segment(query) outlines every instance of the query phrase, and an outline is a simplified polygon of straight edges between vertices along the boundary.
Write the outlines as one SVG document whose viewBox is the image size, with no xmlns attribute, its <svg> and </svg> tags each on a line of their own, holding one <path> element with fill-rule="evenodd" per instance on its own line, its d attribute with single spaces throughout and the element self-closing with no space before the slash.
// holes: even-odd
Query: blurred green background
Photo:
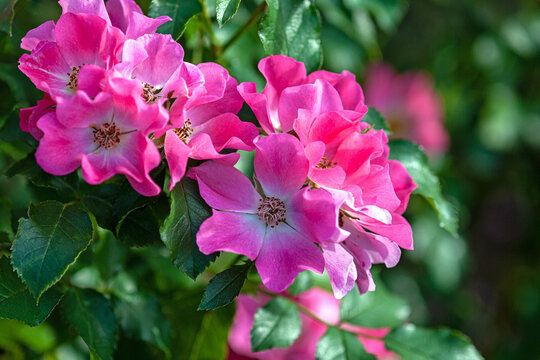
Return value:
<svg viewBox="0 0 540 360">
<path fill-rule="evenodd" d="M 441 178 L 443 189 L 459 211 L 461 237 L 454 238 L 436 225 L 435 214 L 419 196 L 412 199 L 407 215 L 413 226 L 416 251 L 405 252 L 398 267 L 380 272 L 388 286 L 407 299 L 413 308 L 411 322 L 432 326 L 443 325 L 458 329 L 469 335 L 486 359 L 540 359 L 538 328 L 540 321 L 540 7 L 539 1 L 491 0 L 420 0 L 407 2 L 398 0 L 315 0 L 323 21 L 321 32 L 324 55 L 323 69 L 338 72 L 348 70 L 356 74 L 361 85 L 369 62 L 383 60 L 399 71 L 422 70 L 430 72 L 443 99 L 447 128 L 451 137 L 451 146 L 447 154 L 431 161 Z M 21 0 L 16 3 L 11 37 L 6 12 L 0 13 L 0 170 L 25 156 L 36 146 L 32 138 L 18 130 L 18 108 L 33 106 L 41 96 L 26 77 L 17 70 L 20 40 L 26 32 L 45 21 L 58 18 L 61 8 L 52 0 Z M 0 359 L 46 358 L 73 359 L 86 358 L 83 342 L 66 328 L 59 332 L 61 316 L 54 312 L 51 322 L 32 329 L 15 321 L 0 320 Z M 254 26 L 219 58 L 212 53 L 209 40 L 198 31 L 202 25 L 196 17 L 189 22 L 181 42 L 185 48 L 187 61 L 219 61 L 240 81 L 255 81 L 263 85 L 255 64 L 265 55 Z M 38 191 L 21 176 L 9 179 L 2 175 L 0 179 L 0 252 L 7 246 L 20 217 L 25 216 L 28 202 L 48 197 L 42 190 Z M 132 259 L 125 265 L 157 285 L 162 297 L 178 293 L 191 280 L 180 278 L 165 254 L 144 249 L 139 259 Z M 214 24 L 217 40 L 223 43 L 248 19 L 259 2 L 248 0 L 241 4 L 237 15 L 220 29 Z M 147 354 L 141 344 L 121 337 L 118 356 L 125 352 Z M 194 295 L 184 295 L 186 308 L 197 305 L 201 288 L 189 286 Z M 177 311 L 171 299 L 164 312 L 174 315 Z M 215 2 L 207 3 L 211 18 L 215 13 Z M 7 9 L 12 1 L 1 0 L 0 9 Z M 194 343 L 193 338 L 183 337 L 183 344 Z M 140 6 L 147 11 L 150 2 L 142 1 Z M 180 326 L 187 318 L 180 318 L 172 326 Z M 94 249 L 89 258 L 104 249 Z"/>
</svg>

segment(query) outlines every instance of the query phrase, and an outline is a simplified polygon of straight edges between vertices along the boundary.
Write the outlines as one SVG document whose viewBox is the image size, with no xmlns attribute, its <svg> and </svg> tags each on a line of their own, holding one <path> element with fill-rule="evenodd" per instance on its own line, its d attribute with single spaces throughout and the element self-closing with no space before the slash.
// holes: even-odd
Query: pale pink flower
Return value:
<svg viewBox="0 0 540 360">
<path fill-rule="evenodd" d="M 122 33 L 117 29 L 107 24 L 105 20 L 96 15 L 67 13 L 61 16 L 53 29 L 49 23 L 31 31 L 23 41 L 23 47 L 31 49 L 32 53 L 23 55 L 20 59 L 19 69 L 30 78 L 37 88 L 49 94 L 53 100 L 58 96 L 71 96 L 78 90 L 84 90 L 91 96 L 95 96 L 99 90 L 100 82 L 106 70 L 111 68 L 116 62 L 116 52 L 123 42 Z M 34 37 L 43 34 L 43 40 L 39 41 Z"/>
<path fill-rule="evenodd" d="M 298 140 L 289 134 L 274 134 L 255 141 L 256 150 L 254 163 L 255 173 L 265 195 L 260 195 L 250 181 L 240 172 L 232 167 L 213 162 L 207 162 L 189 171 L 188 175 L 198 180 L 201 195 L 210 206 L 214 208 L 213 215 L 203 223 L 197 235 L 197 244 L 203 253 L 208 254 L 218 251 L 227 251 L 244 255 L 253 260 L 265 286 L 274 291 L 282 291 L 292 283 L 299 272 L 307 269 L 321 274 L 325 265 L 321 250 L 313 242 L 323 243 L 331 237 L 336 227 L 336 208 L 331 195 L 326 190 L 304 187 L 309 165 L 302 146 Z"/>
<path fill-rule="evenodd" d="M 440 154 L 445 152 L 449 145 L 449 137 L 443 124 L 444 118 L 441 98 L 434 88 L 432 79 L 429 74 L 419 71 L 396 74 L 392 68 L 384 64 L 378 64 L 370 67 L 368 73 L 366 83 L 366 103 L 380 111 L 389 124 L 395 138 L 402 138 L 411 140 L 424 147 L 428 154 Z"/>
<path fill-rule="evenodd" d="M 253 359 L 272 360 L 314 359 L 318 342 L 327 330 L 327 326 L 303 313 L 299 313 L 302 324 L 302 331 L 298 339 L 289 348 L 277 348 L 259 352 L 251 352 L 250 332 L 253 325 L 255 312 L 271 300 L 270 296 L 258 293 L 256 297 L 248 295 L 240 295 L 236 301 L 236 314 L 229 335 L 229 360 Z M 312 288 L 292 298 L 294 301 L 307 308 L 315 315 L 328 323 L 335 325 L 340 324 L 339 309 L 339 300 L 335 299 L 332 294 L 318 288 Z M 362 336 L 383 338 L 391 330 L 387 328 L 381 328 L 373 329 L 342 323 L 340 327 L 355 333 L 367 352 L 375 355 L 377 359 L 392 359 L 395 354 L 386 349 L 382 340 L 376 340 Z"/>
<path fill-rule="evenodd" d="M 269 134 L 278 131 L 288 132 L 293 129 L 293 124 L 298 115 L 300 109 L 309 110 L 314 114 L 318 114 L 331 111 L 339 111 L 344 110 L 357 112 L 360 118 L 368 110 L 364 103 L 364 97 L 361 87 L 356 83 L 355 76 L 349 72 L 344 71 L 340 74 L 331 73 L 326 71 L 318 71 L 307 76 L 305 65 L 289 57 L 281 55 L 275 55 L 262 59 L 259 63 L 259 69 L 266 79 L 267 83 L 261 94 L 257 93 L 255 83 L 243 83 L 238 86 L 238 90 L 246 102 L 252 109 L 263 129 Z"/>
<path fill-rule="evenodd" d="M 163 127 L 168 119 L 155 107 L 147 106 L 134 83 L 126 79 L 108 79 L 109 82 L 116 82 L 113 86 L 109 85 L 92 100 L 85 92 L 79 91 L 71 98 L 58 98 L 57 111 L 48 113 L 40 118 L 37 124 L 43 135 L 36 153 L 37 163 L 46 171 L 54 175 L 65 175 L 81 167 L 83 177 L 89 184 L 98 184 L 117 174 L 125 175 L 135 190 L 146 196 L 153 196 L 159 193 L 160 189 L 150 177 L 149 172 L 160 164 L 161 159 L 159 151 L 148 137 L 148 134 Z"/>
</svg>

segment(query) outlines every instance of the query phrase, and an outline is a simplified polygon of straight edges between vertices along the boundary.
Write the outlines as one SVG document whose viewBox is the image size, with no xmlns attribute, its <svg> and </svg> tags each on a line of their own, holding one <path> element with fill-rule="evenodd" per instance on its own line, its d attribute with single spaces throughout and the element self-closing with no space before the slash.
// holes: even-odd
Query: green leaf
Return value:
<svg viewBox="0 0 540 360">
<path fill-rule="evenodd" d="M 200 304 L 198 310 L 208 310 L 218 308 L 226 305 L 233 301 L 236 296 L 238 296 L 246 278 L 252 263 L 250 262 L 242 265 L 234 266 L 214 276 L 207 286 L 204 295 Z"/>
<path fill-rule="evenodd" d="M 340 317 L 342 321 L 355 325 L 374 328 L 379 327 L 392 327 L 402 324 L 408 317 L 410 313 L 410 308 L 404 300 L 391 294 L 379 284 L 376 291 L 367 293 L 360 295 L 357 286 L 342 299 L 340 306 Z"/>
<path fill-rule="evenodd" d="M 276 297 L 263 307 L 259 308 L 255 314 L 253 326 L 251 332 L 251 347 L 254 352 L 275 348 L 282 348 L 290 346 L 299 336 L 301 332 L 301 324 L 299 315 L 295 304 L 284 298 L 280 297 Z"/>
<path fill-rule="evenodd" d="M 377 130 L 384 130 L 387 135 L 390 135 L 391 133 L 390 129 L 388 124 L 379 111 L 372 107 L 368 107 L 368 111 L 365 115 L 362 120 L 363 121 L 371 125 Z"/>
<path fill-rule="evenodd" d="M 235 311 L 234 305 L 232 304 L 217 310 L 213 310 L 205 313 L 200 324 L 200 327 L 195 337 L 189 358 L 191 360 L 223 359 L 227 356 L 229 331 L 234 317 Z"/>
<path fill-rule="evenodd" d="M 310 271 L 304 271 L 300 273 L 299 274 L 292 284 L 287 290 L 291 295 L 296 295 L 304 292 L 313 286 L 313 273 Z"/>
<path fill-rule="evenodd" d="M 216 0 L 216 15 L 217 21 L 220 27 L 231 19 L 236 13 L 239 7 L 241 0 Z"/>
<path fill-rule="evenodd" d="M 121 294 L 114 300 L 114 311 L 120 325 L 128 336 L 137 338 L 154 345 L 164 351 L 167 357 L 170 357 L 170 345 L 172 334 L 172 330 L 171 325 L 163 313 L 158 300 L 156 297 L 139 293 Z"/>
<path fill-rule="evenodd" d="M 385 337 L 385 344 L 388 349 L 395 352 L 400 355 L 402 360 L 452 360 L 456 359 L 465 360 L 478 360 L 483 358 L 466 336 L 457 331 L 445 328 L 435 330 L 418 327 L 412 324 L 408 324 L 395 329 Z"/>
<path fill-rule="evenodd" d="M 458 220 L 455 208 L 443 197 L 439 180 L 429 168 L 427 157 L 423 151 L 415 144 L 406 140 L 394 140 L 389 142 L 390 148 L 390 158 L 400 161 L 406 168 L 418 186 L 415 192 L 423 196 L 432 206 L 437 212 L 440 226 L 450 232 L 451 234 L 456 235 L 458 230 Z"/>
<path fill-rule="evenodd" d="M 194 279 L 216 258 L 217 254 L 205 255 L 199 251 L 196 241 L 196 234 L 204 220 L 211 216 L 211 209 L 204 201 L 199 193 L 197 181 L 184 177 L 182 181 L 175 186 L 171 193 L 171 209 L 169 217 L 166 219 L 161 229 L 161 237 L 166 246 L 169 250 L 173 263 L 181 270 L 190 277 Z"/>
<path fill-rule="evenodd" d="M 119 240 L 125 244 L 138 247 L 161 243 L 160 231 L 158 222 L 150 206 L 145 206 L 140 208 L 134 209 L 127 213 L 120 221 L 117 226 L 117 236 Z"/>
<path fill-rule="evenodd" d="M 19 228 L 12 246 L 12 264 L 27 285 L 33 296 L 38 300 L 41 294 L 61 278 L 68 268 L 89 245 L 94 235 L 94 231 L 90 216 L 75 205 L 65 204 L 55 201 L 48 201 L 35 205 L 30 205 L 29 212 L 29 219 L 19 219 Z"/>
<path fill-rule="evenodd" d="M 103 360 L 112 359 L 112 355 L 118 338 L 118 329 L 115 316 L 110 303 L 104 296 L 94 290 L 86 289 L 71 288 L 64 297 L 62 304 L 62 308 L 64 316 L 68 322 L 72 325 L 89 347 L 93 355 Z"/>
<path fill-rule="evenodd" d="M 297 60 L 305 63 L 308 73 L 318 69 L 322 63 L 322 51 L 320 38 L 321 20 L 319 14 L 312 1 L 308 0 L 266 0 L 268 7 L 267 13 L 261 22 L 259 32 L 259 36 L 266 52 L 271 55 L 282 54 L 295 58 Z"/>
<path fill-rule="evenodd" d="M 21 281 L 13 270 L 7 258 L 0 258 L 0 318 L 16 319 L 25 323 L 31 326 L 37 326 L 45 320 L 60 301 L 62 294 L 54 288 L 44 293 L 39 304 L 37 304 L 25 285 Z"/>
<path fill-rule="evenodd" d="M 171 34 L 174 39 L 178 40 L 184 31 L 186 24 L 191 17 L 201 12 L 202 8 L 198 0 L 152 0 L 150 5 L 149 16 L 154 17 L 165 15 L 169 16 L 172 20 L 162 25 L 159 29 L 159 33 Z"/>
<path fill-rule="evenodd" d="M 334 327 L 330 327 L 318 342 L 316 352 L 316 360 L 364 360 L 375 359 L 375 357 L 364 350 L 363 346 L 354 334 Z"/>
</svg>

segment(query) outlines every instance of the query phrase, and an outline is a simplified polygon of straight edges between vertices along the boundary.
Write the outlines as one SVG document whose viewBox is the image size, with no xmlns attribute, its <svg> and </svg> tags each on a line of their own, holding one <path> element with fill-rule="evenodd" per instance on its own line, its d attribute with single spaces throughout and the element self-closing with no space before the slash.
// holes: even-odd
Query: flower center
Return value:
<svg viewBox="0 0 540 360">
<path fill-rule="evenodd" d="M 180 139 L 186 144 L 188 143 L 191 135 L 194 131 L 192 127 L 191 126 L 191 122 L 189 119 L 184 121 L 184 126 L 180 128 L 176 128 L 173 130 Z"/>
<path fill-rule="evenodd" d="M 332 160 L 327 158 L 328 157 L 323 156 L 320 161 L 319 164 L 316 165 L 316 168 L 324 169 L 331 168 L 335 167 L 337 164 L 336 162 L 332 162 Z"/>
<path fill-rule="evenodd" d="M 286 220 L 285 217 L 286 210 L 284 202 L 277 198 L 273 197 L 267 197 L 264 199 L 260 199 L 261 203 L 258 207 L 258 215 L 259 219 L 263 221 L 268 225 L 272 227 L 277 226 L 280 222 L 284 222 Z"/>
<path fill-rule="evenodd" d="M 69 73 L 66 74 L 69 76 L 69 80 L 66 84 L 67 87 L 73 90 L 76 90 L 78 85 L 78 76 L 80 69 L 83 66 L 82 65 L 75 67 L 72 67 L 72 71 Z"/>
<path fill-rule="evenodd" d="M 93 131 L 94 138 L 94 142 L 98 144 L 102 148 L 109 149 L 120 143 L 120 131 L 113 120 L 109 123 L 102 124 L 99 128 L 95 127 Z"/>
<path fill-rule="evenodd" d="M 158 95 L 161 90 L 162 89 L 157 89 L 152 85 L 148 83 L 144 82 L 142 83 L 143 87 L 143 92 L 142 97 L 145 99 L 146 103 L 151 104 L 155 103 L 159 96 Z"/>
</svg>

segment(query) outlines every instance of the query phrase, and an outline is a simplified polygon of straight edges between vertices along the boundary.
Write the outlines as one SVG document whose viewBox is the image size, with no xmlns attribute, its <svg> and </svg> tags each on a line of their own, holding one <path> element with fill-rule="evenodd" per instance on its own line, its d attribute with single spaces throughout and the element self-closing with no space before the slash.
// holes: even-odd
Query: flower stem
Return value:
<svg viewBox="0 0 540 360">
<path fill-rule="evenodd" d="M 220 51 L 224 52 L 242 36 L 258 19 L 261 14 L 265 11 L 267 6 L 266 1 L 263 1 L 254 11 L 251 15 L 247 22 L 239 29 L 236 32 L 222 47 Z"/>
<path fill-rule="evenodd" d="M 222 51 L 223 51 L 215 34 L 213 29 L 212 22 L 209 15 L 208 11 L 208 7 L 205 0 L 199 0 L 202 7 L 201 18 L 202 16 L 203 23 L 209 36 L 211 48 L 216 58 L 220 58 Z"/>
</svg>

